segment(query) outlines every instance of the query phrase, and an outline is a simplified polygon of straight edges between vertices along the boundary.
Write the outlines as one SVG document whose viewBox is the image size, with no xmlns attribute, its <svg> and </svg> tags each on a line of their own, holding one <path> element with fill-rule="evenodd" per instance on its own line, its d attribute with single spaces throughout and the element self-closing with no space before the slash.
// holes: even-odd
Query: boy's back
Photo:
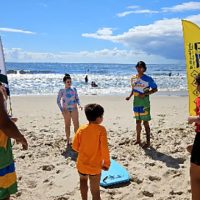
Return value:
<svg viewBox="0 0 200 200">
<path fill-rule="evenodd" d="M 95 175 L 101 173 L 102 166 L 109 166 L 110 165 L 109 154 L 106 129 L 102 126 L 98 124 L 94 124 L 92 123 L 90 124 L 84 125 L 79 128 L 74 138 L 73 145 L 74 146 L 72 146 L 75 151 L 79 152 L 77 162 L 77 167 L 79 172 L 85 174 Z"/>
<path fill-rule="evenodd" d="M 85 111 L 86 117 L 89 122 L 90 123 L 79 128 L 75 135 L 72 146 L 73 149 L 78 152 L 77 165 L 77 169 L 79 173 L 80 181 L 80 188 L 82 200 L 88 199 L 87 195 L 88 191 L 88 179 L 90 182 L 90 188 L 92 196 L 92 199 L 101 200 L 100 193 L 100 186 L 101 170 L 108 170 L 110 166 L 110 162 L 108 146 L 106 130 L 103 126 L 99 125 L 102 123 L 103 119 L 104 110 L 102 106 L 98 104 L 89 104 L 85 106 Z"/>
</svg>

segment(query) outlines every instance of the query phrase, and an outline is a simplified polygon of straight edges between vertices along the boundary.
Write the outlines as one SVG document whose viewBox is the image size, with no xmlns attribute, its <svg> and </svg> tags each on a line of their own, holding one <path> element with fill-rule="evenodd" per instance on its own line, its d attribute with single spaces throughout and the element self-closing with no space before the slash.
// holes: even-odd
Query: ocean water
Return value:
<svg viewBox="0 0 200 200">
<path fill-rule="evenodd" d="M 65 73 L 69 73 L 72 76 L 73 86 L 77 88 L 79 95 L 122 95 L 129 94 L 131 89 L 130 84 L 130 79 L 133 74 L 136 74 L 135 64 L 97 64 L 93 63 L 85 64 L 81 63 L 77 64 L 61 63 L 6 63 L 6 67 L 8 74 L 9 85 L 11 93 L 11 95 L 52 95 L 58 93 L 59 89 L 64 87 L 62 80 Z M 186 70 L 184 65 L 149 64 L 147 67 L 147 74 L 153 77 L 157 84 L 160 94 L 170 94 L 187 95 Z M 98 86 L 97 88 L 92 88 L 91 85 L 92 80 L 96 82 Z M 87 73 L 89 81 L 87 85 L 84 79 Z"/>
</svg>

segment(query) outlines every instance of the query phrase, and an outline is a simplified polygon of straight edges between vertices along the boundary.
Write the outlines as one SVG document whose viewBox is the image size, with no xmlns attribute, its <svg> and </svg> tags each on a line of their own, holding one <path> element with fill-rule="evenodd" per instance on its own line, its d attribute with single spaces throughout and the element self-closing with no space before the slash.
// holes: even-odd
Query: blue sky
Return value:
<svg viewBox="0 0 200 200">
<path fill-rule="evenodd" d="M 170 0 L 106 0 L 11 0 L 1 1 L 0 24 L 0 34 L 3 43 L 6 61 L 17 62 L 60 62 L 115 63 L 135 63 L 139 60 L 143 60 L 149 63 L 184 63 L 183 37 L 182 34 L 181 19 L 188 19 L 200 25 L 200 1 Z"/>
</svg>

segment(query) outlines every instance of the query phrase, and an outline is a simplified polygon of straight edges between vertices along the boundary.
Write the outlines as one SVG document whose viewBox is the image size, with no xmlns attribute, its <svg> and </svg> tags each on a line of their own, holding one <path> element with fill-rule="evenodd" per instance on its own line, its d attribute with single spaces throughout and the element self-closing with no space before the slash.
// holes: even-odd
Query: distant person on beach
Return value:
<svg viewBox="0 0 200 200">
<path fill-rule="evenodd" d="M 85 114 L 89 123 L 80 127 L 76 133 L 73 141 L 72 148 L 78 152 L 77 164 L 77 168 L 80 178 L 80 188 L 82 200 L 86 200 L 88 199 L 87 195 L 88 191 L 88 178 L 90 182 L 90 188 L 93 200 L 100 200 L 100 186 L 101 170 L 108 170 L 110 166 L 110 161 L 106 130 L 105 127 L 100 125 L 102 123 L 104 111 L 103 107 L 97 104 L 89 104 L 85 106 Z"/>
<path fill-rule="evenodd" d="M 4 97 L 2 93 L 2 91 L 0 91 L 0 141 L 0 199 L 4 200 L 8 200 L 10 199 L 10 195 L 15 194 L 17 191 L 17 180 L 15 171 L 15 167 L 13 157 L 12 151 L 11 138 L 15 139 L 18 143 L 21 143 L 24 150 L 25 150 L 29 147 L 25 138 L 20 132 L 16 126 L 11 120 L 8 115 L 4 105 Z"/>
<path fill-rule="evenodd" d="M 81 109 L 82 109 L 76 88 L 75 87 L 71 87 L 72 83 L 72 80 L 70 75 L 66 73 L 63 79 L 63 83 L 65 84 L 65 88 L 64 89 L 60 89 L 57 98 L 57 103 L 64 118 L 65 125 L 65 129 L 67 141 L 67 148 L 70 143 L 71 143 L 70 138 L 70 133 L 71 119 L 73 122 L 74 128 L 74 132 L 76 132 L 78 130 L 79 126 L 79 121 L 78 110 L 77 106 Z"/>
<path fill-rule="evenodd" d="M 98 86 L 93 80 L 91 83 L 92 88 L 93 87 L 98 87 Z"/>
<path fill-rule="evenodd" d="M 145 148 L 150 147 L 150 130 L 149 121 L 151 120 L 150 109 L 150 102 L 149 95 L 153 94 L 153 93 L 157 92 L 157 86 L 155 82 L 151 77 L 144 74 L 147 68 L 145 63 L 143 61 L 139 61 L 136 66 L 137 74 L 131 78 L 132 91 L 128 97 L 126 97 L 126 100 L 129 100 L 134 94 L 133 109 L 136 120 L 136 131 L 137 135 L 135 145 L 137 144 L 141 145 L 141 140 L 140 138 L 142 127 L 141 123 L 143 122 L 146 134 L 146 143 L 143 147 Z"/>
<path fill-rule="evenodd" d="M 199 200 L 200 198 L 200 97 L 199 95 L 196 99 L 196 116 L 190 116 L 188 119 L 188 123 L 190 124 L 195 123 L 196 129 L 195 128 L 196 134 L 195 139 L 193 145 L 191 145 L 188 147 L 188 151 L 191 152 L 191 159 L 190 172 L 191 184 L 192 200 Z M 200 75 L 197 75 L 196 80 L 197 87 L 197 91 L 200 92 Z"/>
<path fill-rule="evenodd" d="M 85 83 L 88 83 L 88 75 L 86 75 L 85 78 Z"/>
</svg>

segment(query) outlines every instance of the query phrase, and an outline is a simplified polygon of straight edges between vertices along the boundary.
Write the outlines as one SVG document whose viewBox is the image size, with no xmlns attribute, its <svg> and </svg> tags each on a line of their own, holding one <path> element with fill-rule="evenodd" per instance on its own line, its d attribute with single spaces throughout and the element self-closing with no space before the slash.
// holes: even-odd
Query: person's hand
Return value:
<svg viewBox="0 0 200 200">
<path fill-rule="evenodd" d="M 68 110 L 66 108 L 62 108 L 62 114 L 63 114 Z"/>
<path fill-rule="evenodd" d="M 108 171 L 110 169 L 108 168 L 110 167 L 102 166 L 102 168 L 104 171 Z"/>
<path fill-rule="evenodd" d="M 200 124 L 200 118 L 199 115 L 195 121 L 197 124 Z"/>
<path fill-rule="evenodd" d="M 82 110 L 83 110 L 83 108 L 80 104 L 79 106 L 79 109 Z"/>
<path fill-rule="evenodd" d="M 17 139 L 16 140 L 17 143 L 21 143 L 23 148 L 23 150 L 27 150 L 28 149 L 28 145 L 27 141 L 23 135 L 19 138 Z"/>
<path fill-rule="evenodd" d="M 127 102 L 131 97 L 126 97 Z"/>
<path fill-rule="evenodd" d="M 189 116 L 188 119 L 188 124 L 190 124 L 194 123 L 194 117 L 193 116 Z"/>
<path fill-rule="evenodd" d="M 188 123 L 191 124 L 195 122 L 195 123 L 200 124 L 200 116 L 189 116 L 188 119 Z"/>
</svg>

